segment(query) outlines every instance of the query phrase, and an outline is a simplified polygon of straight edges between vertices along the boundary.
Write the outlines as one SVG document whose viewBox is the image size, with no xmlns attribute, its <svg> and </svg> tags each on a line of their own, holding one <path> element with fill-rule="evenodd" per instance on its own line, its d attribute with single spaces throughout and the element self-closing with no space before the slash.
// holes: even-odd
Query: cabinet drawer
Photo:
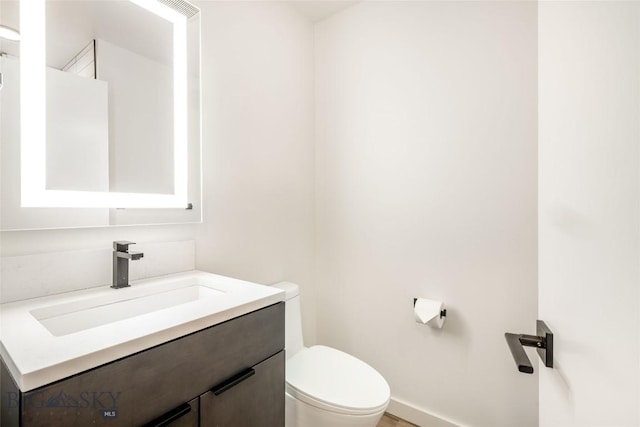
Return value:
<svg viewBox="0 0 640 427">
<path fill-rule="evenodd" d="M 177 407 L 158 418 L 147 424 L 143 427 L 199 427 L 199 398 L 196 398 L 191 401 Z"/>
<path fill-rule="evenodd" d="M 230 387 L 215 387 L 200 397 L 200 406 L 201 426 L 206 427 L 283 427 L 285 414 L 285 355 L 283 351 L 252 367 L 254 374 Z"/>
<path fill-rule="evenodd" d="M 143 425 L 161 416 L 171 409 L 179 406 L 208 391 L 212 386 L 242 370 L 253 366 L 279 352 L 284 348 L 284 303 L 279 303 L 189 335 L 38 389 L 22 394 L 20 408 L 24 427 L 61 425 L 70 426 L 107 425 L 111 427 Z"/>
</svg>

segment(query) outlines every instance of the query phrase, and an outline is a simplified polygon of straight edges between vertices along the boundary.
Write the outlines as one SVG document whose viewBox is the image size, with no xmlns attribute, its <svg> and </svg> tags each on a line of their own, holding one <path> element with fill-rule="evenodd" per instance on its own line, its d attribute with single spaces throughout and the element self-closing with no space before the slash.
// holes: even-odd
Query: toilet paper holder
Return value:
<svg viewBox="0 0 640 427">
<path fill-rule="evenodd" d="M 446 317 L 447 313 L 447 311 L 448 310 L 444 309 L 440 311 L 440 318 L 442 318 Z M 413 302 L 414 308 L 416 303 L 418 299 L 418 298 L 413 298 Z"/>
<path fill-rule="evenodd" d="M 524 350 L 524 346 L 535 347 L 539 355 L 546 367 L 553 368 L 553 364 L 554 360 L 553 356 L 554 344 L 553 334 L 544 321 L 537 320 L 536 325 L 537 335 L 533 335 L 505 333 L 505 338 L 519 371 L 528 374 L 532 374 L 534 370 L 529 359 Z"/>
</svg>

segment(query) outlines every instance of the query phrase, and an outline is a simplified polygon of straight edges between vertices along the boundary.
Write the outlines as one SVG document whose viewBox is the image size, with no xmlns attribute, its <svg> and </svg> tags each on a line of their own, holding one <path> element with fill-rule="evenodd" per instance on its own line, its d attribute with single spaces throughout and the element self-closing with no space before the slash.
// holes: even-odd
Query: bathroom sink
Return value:
<svg viewBox="0 0 640 427">
<path fill-rule="evenodd" d="M 142 295 L 131 295 L 125 291 L 113 291 L 113 296 L 89 298 L 81 301 L 59 304 L 36 309 L 29 311 L 45 328 L 55 336 L 61 336 L 149 313 L 177 306 L 183 304 L 188 304 L 208 299 L 212 301 L 226 292 L 201 285 L 192 285 L 176 289 L 163 291 Z"/>
<path fill-rule="evenodd" d="M 0 354 L 20 389 L 25 392 L 196 332 L 283 301 L 285 293 L 280 289 L 199 271 L 192 271 L 131 282 L 131 286 L 119 289 L 104 286 L 8 303 L 0 305 Z"/>
</svg>

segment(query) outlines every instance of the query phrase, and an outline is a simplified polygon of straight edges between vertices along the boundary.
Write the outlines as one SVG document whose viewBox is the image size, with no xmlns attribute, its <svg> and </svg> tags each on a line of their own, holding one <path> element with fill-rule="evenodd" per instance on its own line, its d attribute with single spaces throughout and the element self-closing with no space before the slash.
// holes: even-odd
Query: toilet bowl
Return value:
<svg viewBox="0 0 640 427">
<path fill-rule="evenodd" d="M 273 285 L 285 291 L 285 347 L 287 358 L 286 364 L 285 427 L 375 427 L 389 404 L 390 390 L 386 380 L 371 366 L 351 355 L 330 347 L 320 345 L 304 348 L 301 323 L 299 289 L 297 285 L 286 281 Z"/>
</svg>

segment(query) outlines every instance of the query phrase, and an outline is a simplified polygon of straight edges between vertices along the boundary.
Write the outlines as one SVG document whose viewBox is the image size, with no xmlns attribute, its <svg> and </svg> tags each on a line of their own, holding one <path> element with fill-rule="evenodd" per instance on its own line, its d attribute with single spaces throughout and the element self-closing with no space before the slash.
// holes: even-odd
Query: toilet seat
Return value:
<svg viewBox="0 0 640 427">
<path fill-rule="evenodd" d="M 337 413 L 355 415 L 369 415 L 384 410 L 388 404 L 390 396 L 390 389 L 385 379 L 374 369 L 364 362 L 346 353 L 329 347 L 319 345 L 303 349 L 287 360 L 286 369 L 286 392 L 294 398 L 320 409 Z"/>
</svg>

